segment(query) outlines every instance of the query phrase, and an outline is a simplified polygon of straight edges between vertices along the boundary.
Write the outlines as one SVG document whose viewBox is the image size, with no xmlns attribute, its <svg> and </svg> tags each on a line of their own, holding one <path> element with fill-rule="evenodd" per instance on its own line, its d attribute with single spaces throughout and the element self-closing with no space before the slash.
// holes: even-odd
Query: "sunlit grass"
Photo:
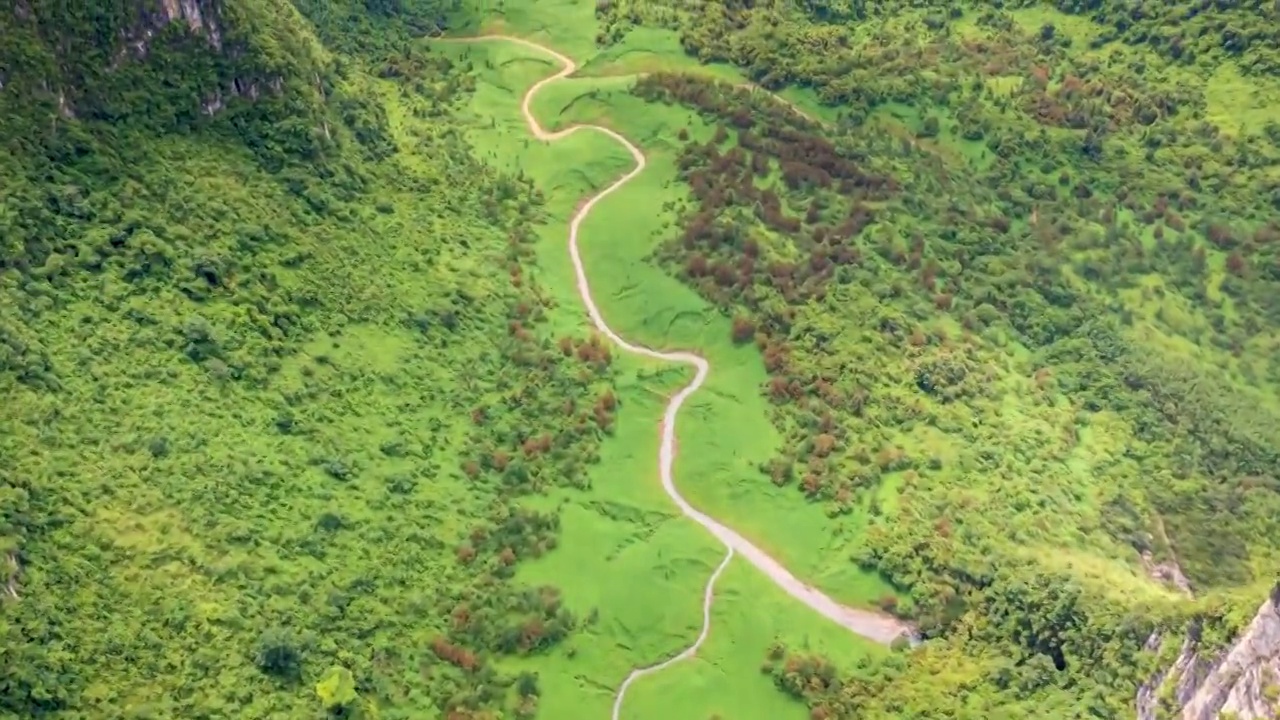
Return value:
<svg viewBox="0 0 1280 720">
<path fill-rule="evenodd" d="M 685 197 L 674 164 L 680 129 L 708 137 L 712 131 L 685 109 L 645 104 L 629 93 L 632 77 L 573 78 L 548 87 L 533 103 L 541 122 L 551 130 L 579 122 L 605 123 L 636 141 L 648 153 L 649 167 L 629 185 L 600 203 L 582 227 L 581 248 L 597 303 L 615 331 L 652 347 L 697 349 L 710 359 L 714 369 L 706 386 L 685 405 L 678 428 L 677 483 L 690 501 L 760 544 L 800 575 L 846 601 L 868 604 L 888 590 L 878 579 L 860 573 L 848 560 L 848 544 L 857 541 L 858 517 L 834 525 L 791 489 L 774 488 L 757 469 L 779 443 L 760 389 L 766 378 L 757 350 L 731 345 L 729 320 L 648 259 L 675 225 L 669 206 Z M 701 588 L 723 551 L 701 528 L 677 516 L 658 483 L 656 460 L 658 422 L 666 397 L 688 379 L 688 372 L 646 361 L 623 360 L 626 372 L 618 385 L 621 407 L 618 435 L 606 445 L 589 494 L 564 494 L 564 549 L 528 566 L 527 576 L 557 580 L 578 613 L 597 612 L 599 620 L 571 650 L 539 665 L 547 689 L 542 706 L 554 716 L 586 717 L 590 708 L 605 709 L 628 668 L 658 661 L 690 643 L 700 627 Z M 621 145 L 586 130 L 550 145 L 532 142 L 518 114 L 519 93 L 553 68 L 530 49 L 494 41 L 475 45 L 439 44 L 439 51 L 474 60 L 481 79 L 467 114 L 476 119 L 471 136 L 482 155 L 499 166 L 524 172 L 548 194 L 548 223 L 540 230 L 539 279 L 558 303 L 550 321 L 554 327 L 585 327 L 586 318 L 577 295 L 566 245 L 568 220 L 577 202 L 629 168 L 630 158 Z M 826 651 L 841 656 L 868 646 L 784 594 L 739 560 L 718 586 L 726 604 L 714 608 L 712 641 L 695 666 L 670 668 L 666 678 L 636 685 L 629 717 L 641 717 L 661 693 L 681 693 L 676 717 L 700 717 L 727 695 L 741 717 L 799 717 L 803 709 L 778 695 L 756 668 L 771 643 L 780 639 L 798 647 L 820 632 Z"/>
</svg>

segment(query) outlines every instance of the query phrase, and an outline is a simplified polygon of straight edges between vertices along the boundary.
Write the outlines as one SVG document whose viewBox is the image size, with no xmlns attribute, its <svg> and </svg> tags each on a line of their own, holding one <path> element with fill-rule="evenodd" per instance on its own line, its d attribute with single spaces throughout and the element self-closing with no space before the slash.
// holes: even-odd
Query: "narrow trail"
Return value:
<svg viewBox="0 0 1280 720">
<path fill-rule="evenodd" d="M 8 567 L 7 572 L 7 579 L 5 585 L 5 592 L 15 600 L 19 600 L 20 596 L 18 590 L 18 580 L 21 570 L 21 568 L 16 551 L 9 551 L 5 558 L 5 562 Z"/>
<path fill-rule="evenodd" d="M 543 129 L 531 111 L 531 101 L 541 89 L 572 74 L 578 68 L 574 60 L 552 49 L 522 38 L 504 35 L 482 35 L 456 38 L 434 38 L 439 42 L 464 43 L 503 41 L 518 44 L 554 58 L 562 67 L 558 72 L 535 83 L 522 95 L 521 112 L 532 135 L 539 141 L 552 142 L 584 130 L 597 132 L 612 138 L 628 150 L 635 163 L 633 168 L 581 205 L 569 224 L 568 248 L 575 271 L 577 290 L 596 329 L 624 351 L 649 358 L 694 366 L 695 378 L 670 399 L 662 419 L 659 458 L 660 479 L 665 492 L 681 511 L 723 542 L 727 550 L 726 556 L 710 577 L 704 592 L 702 629 L 696 640 L 680 654 L 656 664 L 632 670 L 618 689 L 612 709 L 612 720 L 618 720 L 626 691 L 635 680 L 693 656 L 706 640 L 710 629 L 710 615 L 715 582 L 737 552 L 790 595 L 820 614 L 859 636 L 887 645 L 900 637 L 914 638 L 914 630 L 911 626 L 889 615 L 846 607 L 797 578 L 782 565 L 741 535 L 693 507 L 679 492 L 673 480 L 673 469 L 676 452 L 675 428 L 677 416 L 685 401 L 705 383 L 710 370 L 708 360 L 694 353 L 685 351 L 659 351 L 627 341 L 608 326 L 593 298 L 578 244 L 580 226 L 597 203 L 622 187 L 646 168 L 646 157 L 639 148 L 617 132 L 598 125 L 578 124 L 553 132 Z M 786 102 L 789 107 L 808 118 L 802 111 Z"/>
</svg>

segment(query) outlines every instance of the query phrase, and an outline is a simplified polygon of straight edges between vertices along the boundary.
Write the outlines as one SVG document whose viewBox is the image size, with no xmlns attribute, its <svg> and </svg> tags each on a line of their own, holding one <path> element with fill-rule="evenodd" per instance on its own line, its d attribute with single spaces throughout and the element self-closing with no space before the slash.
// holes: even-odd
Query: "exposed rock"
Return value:
<svg viewBox="0 0 1280 720">
<path fill-rule="evenodd" d="M 1179 717 L 1183 720 L 1212 720 L 1228 714 L 1240 720 L 1272 720 L 1280 710 L 1280 584 L 1277 584 L 1253 620 L 1233 645 L 1224 652 L 1208 657 L 1201 654 L 1199 647 L 1199 629 L 1194 627 L 1184 640 L 1178 656 L 1172 667 L 1143 685 L 1137 694 L 1137 717 L 1142 720 Z M 1168 694 L 1174 703 L 1173 714 L 1162 712 L 1161 698 Z M 1147 644 L 1149 649 L 1157 648 L 1163 643 L 1159 635 L 1152 635 Z"/>
<path fill-rule="evenodd" d="M 59 113 L 62 117 L 70 119 L 75 117 L 75 113 L 74 111 L 68 102 L 65 92 L 59 90 L 58 101 L 58 109 Z"/>
<path fill-rule="evenodd" d="M 221 29 L 213 13 L 202 10 L 200 0 L 162 0 L 162 8 L 167 22 L 185 21 L 191 31 L 195 34 L 205 36 L 216 50 L 222 48 L 222 38 Z"/>
<path fill-rule="evenodd" d="M 215 90 L 213 94 L 205 98 L 202 104 L 202 110 L 204 114 L 211 116 L 222 110 L 225 106 L 225 102 L 221 91 Z"/>
<path fill-rule="evenodd" d="M 16 553 L 11 551 L 6 554 L 5 561 L 5 574 L 7 577 L 4 590 L 5 594 L 15 600 L 20 598 L 18 590 L 18 581 L 21 570 L 21 567 Z"/>
<path fill-rule="evenodd" d="M 138 7 L 138 20 L 130 25 L 120 29 L 120 36 L 124 42 L 113 62 L 113 67 L 118 66 L 130 52 L 139 59 L 145 58 L 149 52 L 151 39 L 167 25 L 177 22 L 183 22 L 192 34 L 205 38 L 214 51 L 223 50 L 223 33 L 215 4 L 210 0 L 159 0 L 158 10 L 154 4 L 157 0 L 140 0 Z"/>
<path fill-rule="evenodd" d="M 76 42 L 93 43 L 110 42 L 108 71 L 115 71 L 130 63 L 145 62 L 166 27 L 177 26 L 205 41 L 210 52 L 238 61 L 250 49 L 232 39 L 235 35 L 222 14 L 228 0 L 133 0 L 128 3 L 130 10 L 120 17 L 121 21 L 105 39 L 76 38 Z M 254 100 L 268 94 L 278 95 L 284 92 L 284 78 L 268 71 L 255 72 L 253 62 L 224 64 L 227 68 L 236 67 L 237 76 L 221 76 L 216 85 L 204 88 L 199 108 L 204 115 L 211 116 L 221 111 L 236 97 Z M 86 95 L 92 95 L 93 89 L 79 86 L 74 74 L 41 78 L 36 81 L 48 99 L 56 103 L 57 112 L 64 118 L 72 118 L 85 109 Z M 14 11 L 18 19 L 33 26 L 37 22 L 36 14 L 28 0 L 16 0 Z M 50 48 L 55 56 L 68 52 L 66 43 L 50 44 Z M 0 90 L 10 83 L 3 70 L 4 63 L 0 63 Z M 59 21 L 61 11 L 49 9 L 53 17 L 43 19 L 46 23 Z"/>
<path fill-rule="evenodd" d="M 1141 562 L 1150 576 L 1159 582 L 1175 587 L 1189 597 L 1193 595 L 1191 584 L 1175 558 L 1157 564 L 1151 552 L 1147 550 L 1141 553 Z"/>
</svg>

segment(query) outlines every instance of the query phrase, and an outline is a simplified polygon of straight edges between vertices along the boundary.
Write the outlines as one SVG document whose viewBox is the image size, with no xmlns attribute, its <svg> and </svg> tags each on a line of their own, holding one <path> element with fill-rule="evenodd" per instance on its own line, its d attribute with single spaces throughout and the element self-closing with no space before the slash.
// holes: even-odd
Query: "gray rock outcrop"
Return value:
<svg viewBox="0 0 1280 720">
<path fill-rule="evenodd" d="M 1239 720 L 1270 720 L 1280 714 L 1280 584 L 1277 584 L 1254 618 L 1233 645 L 1223 652 L 1207 656 L 1199 648 L 1199 634 L 1196 628 L 1184 639 L 1177 658 L 1170 668 L 1142 686 L 1137 695 L 1137 716 L 1139 720 L 1157 720 L 1177 718 L 1184 720 L 1213 720 L 1230 717 Z M 1155 650 L 1163 641 L 1158 635 L 1148 640 L 1148 647 Z"/>
</svg>

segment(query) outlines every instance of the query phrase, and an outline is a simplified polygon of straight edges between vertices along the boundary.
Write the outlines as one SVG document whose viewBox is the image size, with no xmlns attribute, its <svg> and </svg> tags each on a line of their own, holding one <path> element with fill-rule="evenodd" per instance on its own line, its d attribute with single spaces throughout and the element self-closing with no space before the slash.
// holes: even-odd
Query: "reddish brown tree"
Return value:
<svg viewBox="0 0 1280 720">
<path fill-rule="evenodd" d="M 509 454 L 501 450 L 493 451 L 491 458 L 491 464 L 494 469 L 500 472 L 504 471 L 510 462 L 510 458 Z"/>
<path fill-rule="evenodd" d="M 733 318 L 732 325 L 732 338 L 735 344 L 741 344 L 749 342 L 755 337 L 756 327 L 756 323 L 749 317 L 738 315 Z"/>
<path fill-rule="evenodd" d="M 1225 266 L 1227 271 L 1231 274 L 1238 277 L 1242 277 L 1247 273 L 1248 267 L 1248 262 L 1239 251 L 1232 251 L 1226 258 Z"/>
<path fill-rule="evenodd" d="M 824 458 L 830 455 L 836 444 L 836 438 L 829 434 L 823 433 L 818 435 L 814 439 L 814 453 L 820 458 Z"/>
</svg>

